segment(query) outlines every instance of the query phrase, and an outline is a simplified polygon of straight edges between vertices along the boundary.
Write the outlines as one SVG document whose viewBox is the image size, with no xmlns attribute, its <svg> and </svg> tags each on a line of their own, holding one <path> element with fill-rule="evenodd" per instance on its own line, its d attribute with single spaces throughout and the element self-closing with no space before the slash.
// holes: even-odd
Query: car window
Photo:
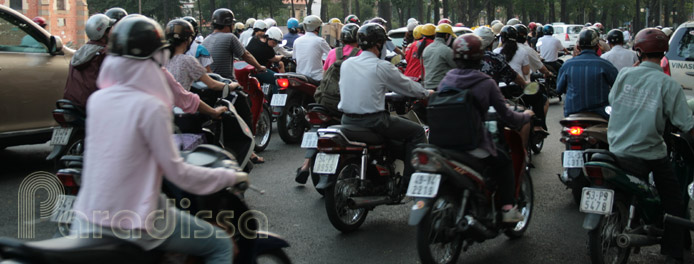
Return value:
<svg viewBox="0 0 694 264">
<path fill-rule="evenodd" d="M 573 27 L 568 27 L 567 30 L 569 34 L 579 34 L 580 32 L 583 28 L 582 26 L 571 26 Z"/>
<path fill-rule="evenodd" d="M 694 28 L 690 28 L 683 36 L 679 43 L 678 47 L 678 56 L 683 58 L 686 60 L 694 60 Z"/>
<path fill-rule="evenodd" d="M 564 27 L 554 27 L 554 34 L 560 34 L 564 33 Z"/>
<path fill-rule="evenodd" d="M 9 15 L 0 13 L 0 51 L 9 52 L 38 53 L 47 53 L 48 49 L 44 43 L 37 41 L 35 37 L 26 32 L 29 26 L 24 21 L 16 19 Z"/>
<path fill-rule="evenodd" d="M 398 47 L 402 47 L 404 40 L 405 33 L 390 33 L 389 36 L 394 44 Z"/>
</svg>

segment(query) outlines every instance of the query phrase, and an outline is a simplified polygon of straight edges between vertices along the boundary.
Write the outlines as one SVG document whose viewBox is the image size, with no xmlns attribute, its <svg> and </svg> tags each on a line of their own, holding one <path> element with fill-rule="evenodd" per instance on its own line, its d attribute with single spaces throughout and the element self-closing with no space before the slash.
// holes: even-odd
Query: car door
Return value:
<svg viewBox="0 0 694 264">
<path fill-rule="evenodd" d="M 68 60 L 63 54 L 53 55 L 48 50 L 50 38 L 47 33 L 21 14 L 7 8 L 1 8 L 0 13 L 0 83 L 0 135 L 8 133 L 23 132 L 31 133 L 46 130 L 55 125 L 52 115 L 56 100 L 62 98 L 64 87 L 68 72 Z"/>
<path fill-rule="evenodd" d="M 669 64 L 671 76 L 686 89 L 691 91 L 694 87 L 694 27 L 682 27 L 677 30 L 670 41 L 670 46 L 669 50 L 666 54 Z"/>
</svg>

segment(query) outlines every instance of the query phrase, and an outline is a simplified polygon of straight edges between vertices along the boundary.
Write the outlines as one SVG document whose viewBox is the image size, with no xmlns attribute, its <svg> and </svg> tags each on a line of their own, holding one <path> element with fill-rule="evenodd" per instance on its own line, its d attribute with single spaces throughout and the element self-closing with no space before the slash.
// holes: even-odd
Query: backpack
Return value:
<svg viewBox="0 0 694 264">
<path fill-rule="evenodd" d="M 342 47 L 335 49 L 337 60 L 329 67 L 315 92 L 314 97 L 316 102 L 329 108 L 337 111 L 337 107 L 340 100 L 339 79 L 340 81 L 340 68 L 343 61 L 356 55 L 361 50 L 358 48 L 354 48 L 348 56 L 344 56 Z"/>
<path fill-rule="evenodd" d="M 454 89 L 434 93 L 429 99 L 427 110 L 427 114 L 430 130 L 429 143 L 447 149 L 467 151 L 476 149 L 482 140 L 484 129 L 484 125 L 481 113 L 479 109 L 479 104 L 474 97 L 470 89 L 462 90 Z"/>
</svg>

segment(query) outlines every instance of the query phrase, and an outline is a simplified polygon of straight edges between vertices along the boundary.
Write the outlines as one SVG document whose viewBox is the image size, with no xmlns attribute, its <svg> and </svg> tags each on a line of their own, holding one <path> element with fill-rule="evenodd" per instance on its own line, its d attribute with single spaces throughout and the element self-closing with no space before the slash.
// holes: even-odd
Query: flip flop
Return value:
<svg viewBox="0 0 694 264">
<path fill-rule="evenodd" d="M 260 156 L 256 156 L 251 158 L 250 157 L 251 162 L 253 162 L 255 164 L 261 164 L 265 162 L 263 158 L 262 160 Z"/>
</svg>

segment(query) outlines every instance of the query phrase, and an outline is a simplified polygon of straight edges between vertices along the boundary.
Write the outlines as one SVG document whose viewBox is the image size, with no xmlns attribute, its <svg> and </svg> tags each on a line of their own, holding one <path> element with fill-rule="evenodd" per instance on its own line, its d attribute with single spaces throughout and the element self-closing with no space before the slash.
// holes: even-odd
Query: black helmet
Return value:
<svg viewBox="0 0 694 264">
<path fill-rule="evenodd" d="M 105 12 L 105 15 L 112 19 L 115 19 L 116 21 L 117 22 L 129 14 L 122 8 L 118 7 L 114 7 L 109 9 Z"/>
<path fill-rule="evenodd" d="M 156 51 L 169 46 L 166 42 L 163 30 L 157 22 L 149 18 L 142 16 L 133 16 L 122 20 L 111 30 L 111 34 L 108 45 L 108 54 L 113 55 L 136 59 L 149 59 Z"/>
<path fill-rule="evenodd" d="M 186 17 L 182 17 L 182 19 L 190 23 L 192 26 L 194 30 L 196 36 L 198 33 L 198 23 L 196 19 L 194 17 L 190 16 L 184 16 Z"/>
<path fill-rule="evenodd" d="M 375 23 L 385 27 L 387 23 L 388 22 L 384 19 L 380 17 L 374 17 L 367 23 Z"/>
<path fill-rule="evenodd" d="M 554 34 L 554 31 L 553 26 L 549 25 L 545 25 L 542 30 L 542 33 L 545 35 L 550 35 Z"/>
<path fill-rule="evenodd" d="M 165 32 L 166 34 L 166 38 L 170 44 L 177 46 L 179 44 L 186 41 L 195 36 L 194 29 L 190 23 L 183 19 L 174 19 L 167 24 Z"/>
<path fill-rule="evenodd" d="M 613 29 L 609 31 L 607 35 L 607 41 L 611 44 L 615 45 L 624 44 L 624 36 L 622 32 L 618 29 Z"/>
<path fill-rule="evenodd" d="M 599 34 L 594 30 L 590 28 L 585 28 L 579 33 L 579 37 L 578 44 L 581 48 L 581 49 L 588 48 L 592 48 L 598 45 L 599 41 Z"/>
<path fill-rule="evenodd" d="M 220 8 L 216 10 L 215 10 L 212 16 L 212 24 L 216 25 L 225 26 L 233 26 L 235 22 L 235 20 L 234 15 L 232 11 L 226 8 Z"/>
<path fill-rule="evenodd" d="M 360 28 L 361 27 L 357 24 L 353 23 L 349 23 L 345 25 L 344 25 L 341 30 L 341 39 L 343 43 L 353 43 L 357 42 L 357 33 Z"/>
<path fill-rule="evenodd" d="M 500 34 L 499 34 L 503 42 L 510 41 L 516 42 L 518 37 L 518 31 L 512 26 L 507 25 L 501 28 Z"/>
<path fill-rule="evenodd" d="M 525 25 L 521 24 L 517 24 L 513 26 L 516 30 L 518 35 L 516 39 L 517 42 L 520 43 L 525 43 L 526 40 L 528 35 L 529 30 L 528 29 Z"/>
<path fill-rule="evenodd" d="M 370 23 L 363 26 L 358 30 L 357 34 L 358 38 L 358 42 L 361 49 L 364 50 L 371 48 L 379 43 L 383 43 L 389 39 L 387 35 L 384 27 L 378 24 L 374 23 Z"/>
</svg>

